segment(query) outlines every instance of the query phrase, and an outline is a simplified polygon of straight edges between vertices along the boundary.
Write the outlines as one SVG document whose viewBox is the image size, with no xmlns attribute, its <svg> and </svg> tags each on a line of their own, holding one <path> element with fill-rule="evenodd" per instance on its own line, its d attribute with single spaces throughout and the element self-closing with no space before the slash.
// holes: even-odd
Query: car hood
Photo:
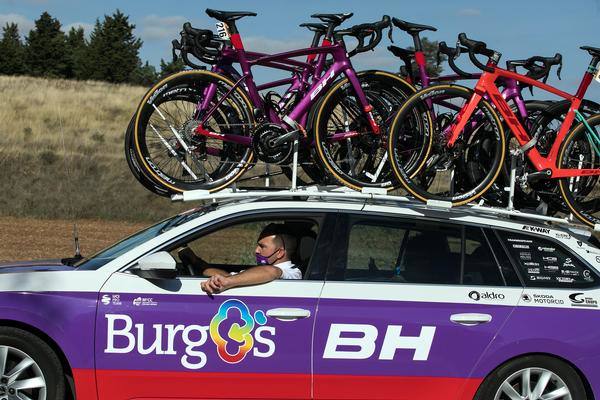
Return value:
<svg viewBox="0 0 600 400">
<path fill-rule="evenodd" d="M 5 273 L 18 273 L 25 272 L 48 271 L 68 271 L 73 270 L 74 267 L 63 264 L 60 259 L 54 259 L 52 260 L 21 261 L 0 263 L 0 274 Z"/>
</svg>

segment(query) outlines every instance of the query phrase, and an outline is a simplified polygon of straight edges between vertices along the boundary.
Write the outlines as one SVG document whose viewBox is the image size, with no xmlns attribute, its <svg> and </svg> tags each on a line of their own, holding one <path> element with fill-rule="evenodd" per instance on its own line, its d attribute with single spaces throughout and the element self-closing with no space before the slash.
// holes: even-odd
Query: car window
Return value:
<svg viewBox="0 0 600 400">
<path fill-rule="evenodd" d="M 485 236 L 480 228 L 424 223 L 393 223 L 383 220 L 363 220 L 352 223 L 349 229 L 346 262 L 342 273 L 332 275 L 332 279 L 337 280 L 409 283 L 482 285 L 501 286 L 505 284 L 498 262 Z"/>
<path fill-rule="evenodd" d="M 467 285 L 475 285 L 500 286 L 506 284 L 500 271 L 498 260 L 491 248 L 482 229 L 473 227 L 465 227 L 465 243 L 463 283 Z"/>
<path fill-rule="evenodd" d="M 297 267 L 305 272 L 312 254 L 318 232 L 318 225 L 315 221 L 307 219 L 283 219 L 275 218 L 271 219 L 252 220 L 245 222 L 230 224 L 207 233 L 201 233 L 181 243 L 168 250 L 177 262 L 180 276 L 202 276 L 202 266 L 207 264 L 211 266 L 231 272 L 239 271 L 256 265 L 255 251 L 259 235 L 266 226 L 273 223 L 283 225 L 285 229 L 295 240 L 295 249 L 292 256 L 292 260 Z M 195 256 L 205 263 L 189 262 Z M 190 257 L 190 250 L 195 255 Z"/>
<path fill-rule="evenodd" d="M 559 243 L 545 238 L 508 231 L 498 231 L 500 237 L 522 276 L 526 286 L 533 287 L 574 288 L 583 288 L 597 285 L 597 275 L 575 255 L 571 253 Z"/>
<path fill-rule="evenodd" d="M 208 206 L 190 210 L 167 219 L 140 231 L 126 238 L 88 258 L 81 260 L 76 266 L 78 270 L 95 270 L 101 267 L 123 254 L 148 241 L 167 231 L 203 215 L 212 210 L 213 206 Z"/>
</svg>

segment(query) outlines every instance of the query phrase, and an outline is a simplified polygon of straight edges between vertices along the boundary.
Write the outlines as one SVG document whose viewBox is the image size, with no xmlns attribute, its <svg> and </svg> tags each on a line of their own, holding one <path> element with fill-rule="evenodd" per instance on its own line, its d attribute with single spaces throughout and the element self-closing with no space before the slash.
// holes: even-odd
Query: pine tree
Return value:
<svg viewBox="0 0 600 400">
<path fill-rule="evenodd" d="M 84 31 L 82 27 L 77 28 L 72 27 L 66 38 L 67 60 L 67 65 L 66 74 L 67 78 L 85 79 L 84 65 L 85 61 L 87 46 L 84 36 Z"/>
<path fill-rule="evenodd" d="M 134 84 L 139 85 L 145 86 L 149 86 L 156 82 L 158 75 L 154 66 L 150 65 L 147 61 L 143 66 L 140 61 L 140 63 L 137 68 L 133 71 L 129 81 Z"/>
<path fill-rule="evenodd" d="M 2 40 L 0 40 L 0 74 L 14 75 L 18 74 L 22 74 L 25 72 L 24 63 L 24 47 L 19 35 L 17 23 L 7 23 L 3 30 Z"/>
<path fill-rule="evenodd" d="M 439 46 L 439 41 L 432 41 L 425 37 L 421 38 L 421 39 L 422 48 L 425 55 L 426 61 L 426 68 L 427 72 L 430 77 L 436 77 L 440 75 L 443 70 L 441 62 L 445 61 L 447 57 L 440 53 L 440 63 L 438 66 L 437 57 L 437 53 Z M 412 67 L 413 72 L 418 71 L 418 67 L 414 61 Z M 414 50 L 412 46 L 407 49 Z"/>
<path fill-rule="evenodd" d="M 133 35 L 134 25 L 129 23 L 128 17 L 118 10 L 111 16 L 105 15 L 103 22 L 97 20 L 90 38 L 86 60 L 86 70 L 89 79 L 104 80 L 118 83 L 131 82 L 133 73 L 141 64 L 138 54 L 142 41 Z"/>
<path fill-rule="evenodd" d="M 52 18 L 48 12 L 44 12 L 39 19 L 35 21 L 35 28 L 29 32 L 26 42 L 25 58 L 26 62 L 26 67 L 30 74 L 36 76 L 64 77 L 67 69 L 67 60 L 65 36 L 61 29 L 61 23 L 56 19 Z"/>
<path fill-rule="evenodd" d="M 176 61 L 166 62 L 161 58 L 160 65 L 160 77 L 161 79 L 167 76 L 185 70 L 185 65 L 182 59 L 178 58 Z"/>
</svg>

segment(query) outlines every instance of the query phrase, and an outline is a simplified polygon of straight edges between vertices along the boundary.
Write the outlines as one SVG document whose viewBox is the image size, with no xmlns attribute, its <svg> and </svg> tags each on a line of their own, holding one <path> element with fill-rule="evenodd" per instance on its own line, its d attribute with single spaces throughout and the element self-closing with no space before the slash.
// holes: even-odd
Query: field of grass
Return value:
<svg viewBox="0 0 600 400">
<path fill-rule="evenodd" d="M 158 197 L 144 189 L 134 178 L 126 164 L 123 147 L 125 128 L 146 88 L 95 82 L 85 82 L 24 77 L 0 76 L 0 200 L 0 215 L 25 217 L 70 219 L 75 218 L 150 221 L 172 214 L 190 206 L 173 205 L 168 199 Z"/>
</svg>

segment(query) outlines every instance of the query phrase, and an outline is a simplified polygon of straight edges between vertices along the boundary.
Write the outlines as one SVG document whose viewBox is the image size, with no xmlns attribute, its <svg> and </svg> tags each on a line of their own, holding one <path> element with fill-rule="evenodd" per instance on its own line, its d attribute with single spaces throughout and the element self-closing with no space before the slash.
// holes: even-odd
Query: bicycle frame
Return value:
<svg viewBox="0 0 600 400">
<path fill-rule="evenodd" d="M 242 74 L 229 91 L 215 104 L 209 109 L 216 91 L 216 85 L 212 84 L 207 87 L 204 98 L 198 111 L 202 113 L 202 121 L 195 131 L 197 134 L 216 139 L 251 146 L 252 138 L 232 134 L 212 132 L 203 128 L 203 124 L 218 107 L 236 88 L 243 85 L 253 105 L 260 109 L 264 110 L 264 105 L 259 93 L 265 86 L 256 86 L 252 76 L 251 67 L 257 65 L 283 70 L 301 71 L 301 77 L 295 80 L 291 78 L 270 83 L 267 87 L 290 83 L 290 79 L 292 84 L 287 93 L 291 93 L 295 88 L 308 82 L 309 74 L 313 78 L 306 93 L 290 113 L 281 118 L 272 111 L 266 115 L 269 121 L 285 128 L 287 126 L 303 132 L 309 110 L 318 100 L 332 82 L 342 74 L 346 76 L 356 92 L 357 96 L 375 134 L 379 134 L 379 128 L 371 112 L 372 107 L 368 102 L 343 44 L 339 43 L 325 45 L 321 47 L 312 47 L 269 55 L 258 53 L 246 52 L 238 33 L 231 36 L 233 49 L 226 49 L 225 56 L 230 59 L 239 63 L 242 70 Z M 353 131 L 335 134 L 330 140 L 337 141 L 360 135 L 360 133 Z M 333 63 L 328 70 L 321 74 L 327 54 L 332 54 Z M 290 59 L 290 58 L 304 56 L 308 56 L 306 63 Z M 318 60 L 314 67 L 312 63 L 318 54 Z M 222 70 L 227 73 L 227 68 Z"/>
<path fill-rule="evenodd" d="M 539 171 L 547 170 L 551 172 L 550 178 L 561 178 L 596 175 L 600 175 L 600 169 L 582 169 L 560 168 L 556 166 L 560 145 L 564 140 L 572 125 L 578 109 L 593 78 L 592 72 L 596 65 L 591 65 L 585 73 L 576 94 L 572 95 L 541 82 L 518 73 L 502 69 L 489 62 L 488 66 L 494 68 L 493 72 L 483 72 L 475 87 L 475 92 L 469 101 L 461 110 L 458 116 L 458 120 L 449 131 L 448 146 L 453 146 L 460 136 L 468 121 L 482 99 L 487 95 L 504 119 L 520 146 L 526 146 L 532 139 L 513 112 L 498 89 L 495 82 L 500 78 L 509 79 L 530 85 L 571 101 L 571 106 L 558 132 L 550 151 L 546 157 L 542 156 L 534 145 L 527 150 L 527 155 L 533 166 Z"/>
</svg>

